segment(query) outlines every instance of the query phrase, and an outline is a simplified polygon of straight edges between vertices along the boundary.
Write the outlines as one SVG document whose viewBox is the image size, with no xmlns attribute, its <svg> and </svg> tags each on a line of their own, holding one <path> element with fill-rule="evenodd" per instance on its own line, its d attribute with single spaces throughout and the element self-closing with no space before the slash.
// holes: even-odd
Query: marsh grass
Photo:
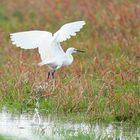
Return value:
<svg viewBox="0 0 140 140">
<path fill-rule="evenodd" d="M 104 2 L 100 1 L 92 0 L 83 1 L 69 1 L 65 0 L 59 1 L 56 0 L 52 1 L 48 0 L 34 1 L 30 1 L 28 5 L 24 5 L 28 2 L 25 0 L 21 1 L 15 0 L 15 2 L 5 0 L 1 0 L 0 11 L 0 74 L 0 106 L 7 106 L 11 108 L 22 110 L 28 110 L 35 107 L 36 97 L 40 96 L 40 108 L 52 112 L 75 113 L 83 112 L 92 120 L 114 120 L 123 121 L 130 120 L 135 121 L 139 119 L 140 113 L 140 55 L 140 49 L 139 45 L 140 35 L 139 36 L 140 30 L 139 26 L 140 22 L 140 8 L 138 7 L 139 1 L 136 3 L 128 0 L 124 1 L 117 1 L 113 0 Z M 67 68 L 63 68 L 56 73 L 55 88 L 50 80 L 49 85 L 42 89 L 37 89 L 40 85 L 43 86 L 47 76 L 47 67 L 38 67 L 37 64 L 40 60 L 37 50 L 22 50 L 11 45 L 9 38 L 9 34 L 12 32 L 35 29 L 46 30 L 55 32 L 64 23 L 71 21 L 79 20 L 84 19 L 87 24 L 77 36 L 61 44 L 66 51 L 66 46 L 73 46 L 84 50 L 87 52 L 82 55 L 74 55 L 75 59 L 74 64 Z"/>
</svg>

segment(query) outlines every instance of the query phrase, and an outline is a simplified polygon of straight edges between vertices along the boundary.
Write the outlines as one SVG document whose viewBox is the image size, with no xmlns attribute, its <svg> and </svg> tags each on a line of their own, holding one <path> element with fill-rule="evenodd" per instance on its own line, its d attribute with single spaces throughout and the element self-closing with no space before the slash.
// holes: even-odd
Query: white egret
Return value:
<svg viewBox="0 0 140 140">
<path fill-rule="evenodd" d="M 75 36 L 76 34 L 76 32 L 80 31 L 81 28 L 85 25 L 85 21 L 75 21 L 77 22 L 72 22 L 64 25 L 55 33 L 53 34 L 47 31 L 34 30 L 30 31 L 19 32 L 10 34 L 10 39 L 11 37 L 12 44 L 16 45 L 16 47 L 19 47 L 25 49 L 31 49 L 38 48 L 39 53 L 42 61 L 38 64 L 41 65 L 39 66 L 46 65 L 52 70 L 52 78 L 54 78 L 54 73 L 55 71 L 63 66 L 67 66 L 73 63 L 73 58 L 72 54 L 78 52 L 83 52 L 83 51 L 73 48 L 68 48 L 66 52 L 65 53 L 61 47 L 60 42 L 62 42 L 66 40 L 71 38 L 71 36 Z M 49 79 L 51 72 L 48 72 L 48 79 Z"/>
</svg>

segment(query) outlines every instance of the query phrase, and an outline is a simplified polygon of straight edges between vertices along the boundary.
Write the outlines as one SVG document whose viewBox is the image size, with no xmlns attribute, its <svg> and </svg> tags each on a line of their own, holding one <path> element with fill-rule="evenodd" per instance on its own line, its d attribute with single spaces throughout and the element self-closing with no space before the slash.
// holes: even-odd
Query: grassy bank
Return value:
<svg viewBox="0 0 140 140">
<path fill-rule="evenodd" d="M 135 0 L 134 1 L 126 0 L 119 1 L 115 0 L 108 1 L 106 0 L 102 1 L 92 0 L 92 5 L 90 0 L 85 1 L 77 0 L 68 1 L 66 0 L 30 1 L 27 6 L 27 0 L 16 1 L 1 0 L 0 9 L 0 102 L 0 107 L 5 106 L 16 109 L 29 110 L 35 107 L 36 97 L 41 96 L 40 101 L 40 108 L 48 112 L 77 113 L 83 113 L 92 120 L 130 120 L 135 121 L 139 120 L 140 114 L 140 34 L 140 12 L 139 1 Z M 50 81 L 48 85 L 44 84 L 47 74 L 47 67 L 38 67 L 37 64 L 40 60 L 37 50 L 24 50 L 14 47 L 9 40 L 9 34 L 13 32 L 36 29 L 45 30 L 54 32 L 57 31 L 62 24 L 76 20 L 85 20 L 87 24 L 77 36 L 62 44 L 64 50 L 71 46 L 85 50 L 86 54 L 76 54 L 74 63 L 70 67 L 59 70 L 56 75 L 55 86 L 53 86 L 53 81 Z"/>
</svg>

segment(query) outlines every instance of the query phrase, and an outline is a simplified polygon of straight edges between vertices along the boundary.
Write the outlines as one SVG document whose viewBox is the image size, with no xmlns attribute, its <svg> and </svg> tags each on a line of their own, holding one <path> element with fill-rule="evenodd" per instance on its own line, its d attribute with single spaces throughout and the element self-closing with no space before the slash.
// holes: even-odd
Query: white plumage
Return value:
<svg viewBox="0 0 140 140">
<path fill-rule="evenodd" d="M 76 32 L 80 31 L 81 28 L 85 25 L 85 21 L 78 21 L 70 23 L 69 23 L 62 26 L 57 32 L 53 34 L 47 31 L 41 31 L 37 30 L 21 32 L 14 33 L 10 34 L 10 36 L 12 43 L 18 47 L 25 49 L 31 49 L 38 48 L 40 56 L 42 61 L 40 64 L 41 65 L 47 64 L 48 66 L 54 70 L 55 70 L 65 65 L 69 65 L 72 63 L 73 59 L 72 55 L 71 54 L 75 52 L 78 52 L 79 50 L 73 48 L 69 48 L 65 53 L 61 47 L 60 42 L 62 42 L 76 35 Z"/>
</svg>

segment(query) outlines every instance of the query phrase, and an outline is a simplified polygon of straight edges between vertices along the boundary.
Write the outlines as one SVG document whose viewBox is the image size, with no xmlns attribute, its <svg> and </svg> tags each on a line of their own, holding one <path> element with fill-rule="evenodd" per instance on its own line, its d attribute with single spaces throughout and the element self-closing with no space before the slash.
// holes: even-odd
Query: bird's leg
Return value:
<svg viewBox="0 0 140 140">
<path fill-rule="evenodd" d="M 48 72 L 48 75 L 47 80 L 49 80 L 50 76 L 50 72 Z"/>
<path fill-rule="evenodd" d="M 55 69 L 52 73 L 52 79 L 54 79 Z"/>
<path fill-rule="evenodd" d="M 55 69 L 52 73 L 53 84 L 52 91 L 56 90 L 55 89 L 55 78 L 54 80 L 55 76 L 54 78 L 55 74 L 54 76 L 55 72 Z"/>
</svg>

